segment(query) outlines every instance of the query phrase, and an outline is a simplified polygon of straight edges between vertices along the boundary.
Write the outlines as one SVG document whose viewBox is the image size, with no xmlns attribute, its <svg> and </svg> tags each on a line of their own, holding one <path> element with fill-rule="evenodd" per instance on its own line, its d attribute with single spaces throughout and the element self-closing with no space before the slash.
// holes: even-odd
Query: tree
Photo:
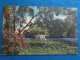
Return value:
<svg viewBox="0 0 80 60">
<path fill-rule="evenodd" d="M 24 16 L 25 13 L 29 13 L 29 16 L 34 16 L 34 12 L 33 9 L 27 6 L 20 6 L 18 7 L 18 6 L 12 6 L 13 9 L 12 11 L 13 11 L 14 14 L 14 20 L 13 20 L 13 24 L 14 24 L 14 30 L 15 30 L 15 26 L 18 25 L 19 28 L 19 35 L 20 35 L 20 31 L 22 26 L 23 27 L 23 23 L 26 23 L 26 20 L 24 19 L 25 17 Z M 17 24 L 15 25 L 15 24 Z M 16 21 L 15 21 L 16 20 Z"/>
<path fill-rule="evenodd" d="M 77 19 L 76 18 L 77 18 L 76 11 L 73 11 L 72 8 L 56 8 L 56 7 L 50 9 L 50 8 L 47 7 L 42 7 L 42 8 L 40 7 L 41 9 L 40 10 L 44 9 L 45 8 L 46 10 L 45 12 L 39 15 L 37 18 L 37 21 L 35 23 L 38 27 L 46 28 L 50 34 L 50 38 L 52 36 L 52 37 L 70 37 L 70 35 L 67 36 L 68 31 L 70 31 L 71 30 L 71 35 L 75 36 L 76 35 L 76 21 Z M 56 15 L 66 15 L 68 17 L 64 21 L 60 19 L 57 19 L 56 20 L 54 19 L 54 14 L 56 14 Z M 52 11 L 51 10 L 52 10 Z M 73 26 L 73 27 L 72 27 Z M 74 30 L 73 30 L 74 29 Z M 73 31 L 73 32 L 72 32 Z"/>
<path fill-rule="evenodd" d="M 11 10 L 11 6 L 5 6 L 4 8 L 4 12 L 5 24 L 5 28 L 8 29 L 10 28 L 10 16 Z"/>
<path fill-rule="evenodd" d="M 10 29 L 15 31 L 16 29 L 16 6 L 11 6 L 11 10 L 10 17 Z"/>
<path fill-rule="evenodd" d="M 23 27 L 21 31 L 20 32 L 20 33 L 27 27 L 31 24 L 31 22 L 34 18 L 35 17 L 39 15 L 41 13 L 45 11 L 45 10 L 38 12 L 37 14 L 30 19 L 29 23 L 27 23 L 25 27 Z"/>
<path fill-rule="evenodd" d="M 69 30 L 68 31 L 67 36 L 69 37 L 76 38 L 77 36 L 77 10 L 75 9 L 76 10 L 69 9 L 67 10 L 68 14 L 67 12 L 68 17 L 66 17 L 72 21 L 72 24 Z"/>
<path fill-rule="evenodd" d="M 35 35 L 41 34 L 46 36 L 47 38 L 49 34 L 47 29 L 40 27 L 34 26 L 30 26 L 29 30 L 27 31 L 29 32 L 24 31 L 27 33 L 24 33 L 26 37 L 30 38 L 28 37 L 32 38 L 35 38 Z"/>
</svg>

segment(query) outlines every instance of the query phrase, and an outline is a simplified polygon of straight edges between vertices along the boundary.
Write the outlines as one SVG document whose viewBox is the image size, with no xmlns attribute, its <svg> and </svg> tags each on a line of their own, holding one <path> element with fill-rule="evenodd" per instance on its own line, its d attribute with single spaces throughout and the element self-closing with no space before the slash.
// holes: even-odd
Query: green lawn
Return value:
<svg viewBox="0 0 80 60">
<path fill-rule="evenodd" d="M 30 47 L 29 47 L 25 49 L 21 49 L 19 55 L 45 55 L 48 54 L 46 55 L 51 54 L 77 54 L 78 52 L 78 47 L 74 45 L 71 45 L 67 43 L 56 41 L 26 41 L 25 44 L 26 42 L 30 44 Z"/>
</svg>

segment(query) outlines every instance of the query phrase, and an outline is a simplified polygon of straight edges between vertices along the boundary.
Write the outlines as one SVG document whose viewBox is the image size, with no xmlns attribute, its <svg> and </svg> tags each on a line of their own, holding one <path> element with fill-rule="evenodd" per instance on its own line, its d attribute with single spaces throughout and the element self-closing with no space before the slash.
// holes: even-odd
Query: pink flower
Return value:
<svg viewBox="0 0 80 60">
<path fill-rule="evenodd" d="M 23 48 L 23 46 L 20 46 L 20 48 Z"/>
<path fill-rule="evenodd" d="M 26 38 L 22 38 L 22 40 L 26 40 Z"/>
<path fill-rule="evenodd" d="M 15 43 L 15 41 L 11 41 L 14 43 Z"/>
<path fill-rule="evenodd" d="M 9 40 L 8 42 L 13 42 L 13 40 Z"/>
<path fill-rule="evenodd" d="M 22 41 L 21 41 L 16 42 L 22 45 Z"/>
<path fill-rule="evenodd" d="M 13 50 L 14 49 L 10 47 L 9 50 Z"/>
<path fill-rule="evenodd" d="M 7 41 L 10 42 L 12 42 L 12 40 Z"/>
<path fill-rule="evenodd" d="M 4 34 L 4 31 L 1 33 Z"/>
<path fill-rule="evenodd" d="M 23 48 L 26 48 L 28 46 L 23 46 Z"/>
<path fill-rule="evenodd" d="M 14 50 L 14 47 L 16 46 L 13 46 L 8 49 L 10 50 Z"/>
<path fill-rule="evenodd" d="M 12 39 L 14 38 L 12 38 L 7 42 L 11 42 L 15 43 Z"/>
<path fill-rule="evenodd" d="M 20 39 L 20 37 L 18 36 L 15 38 Z"/>
<path fill-rule="evenodd" d="M 13 49 L 15 46 L 12 46 Z"/>
<path fill-rule="evenodd" d="M 6 32 L 9 34 L 12 34 L 11 31 Z"/>
<path fill-rule="evenodd" d="M 4 47 L 8 47 L 8 45 L 4 45 Z"/>
<path fill-rule="evenodd" d="M 25 38 L 25 36 L 23 34 L 21 37 Z"/>
<path fill-rule="evenodd" d="M 18 47 L 15 47 L 15 49 L 18 49 Z"/>
<path fill-rule="evenodd" d="M 27 47 L 31 45 L 27 44 L 26 44 Z"/>
<path fill-rule="evenodd" d="M 24 46 L 22 47 L 25 48 L 31 45 L 27 44 Z"/>
<path fill-rule="evenodd" d="M 6 36 L 7 35 L 3 35 L 4 39 Z"/>
</svg>

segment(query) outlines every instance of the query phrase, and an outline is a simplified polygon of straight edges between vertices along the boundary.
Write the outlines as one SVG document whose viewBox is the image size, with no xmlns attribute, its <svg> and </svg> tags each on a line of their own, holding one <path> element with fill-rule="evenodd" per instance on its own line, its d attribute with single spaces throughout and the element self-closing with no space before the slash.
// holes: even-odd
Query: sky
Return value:
<svg viewBox="0 0 80 60">
<path fill-rule="evenodd" d="M 54 19 L 58 19 L 65 20 L 65 18 L 68 16 L 64 15 L 57 15 L 59 16 L 54 15 Z"/>
</svg>

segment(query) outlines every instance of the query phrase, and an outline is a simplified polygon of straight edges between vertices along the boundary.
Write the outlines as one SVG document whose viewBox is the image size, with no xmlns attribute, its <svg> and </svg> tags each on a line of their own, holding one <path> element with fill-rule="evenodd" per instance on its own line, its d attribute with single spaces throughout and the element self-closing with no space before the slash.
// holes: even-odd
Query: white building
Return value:
<svg viewBox="0 0 80 60">
<path fill-rule="evenodd" d="M 36 35 L 35 38 L 37 40 L 46 41 L 45 35 Z"/>
</svg>

